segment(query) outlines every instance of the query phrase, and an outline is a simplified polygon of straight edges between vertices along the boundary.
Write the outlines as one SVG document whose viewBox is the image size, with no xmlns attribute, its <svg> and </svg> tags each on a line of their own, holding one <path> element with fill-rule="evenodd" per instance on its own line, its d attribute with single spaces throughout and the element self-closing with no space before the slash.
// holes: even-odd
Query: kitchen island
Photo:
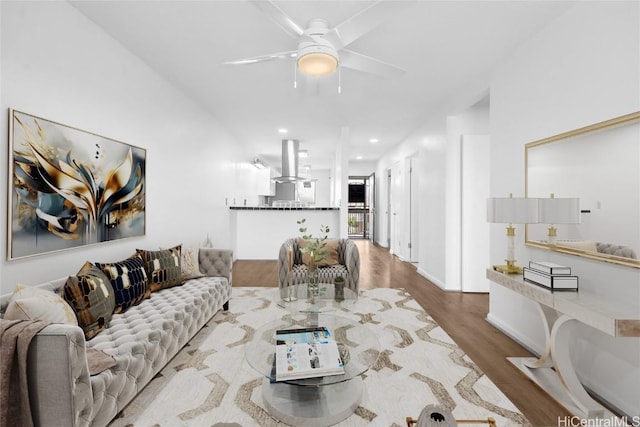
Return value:
<svg viewBox="0 0 640 427">
<path fill-rule="evenodd" d="M 330 227 L 329 238 L 339 238 L 340 209 L 336 207 L 294 207 L 250 206 L 231 206 L 230 211 L 230 218 L 232 247 L 235 259 L 252 260 L 277 260 L 280 247 L 285 240 L 292 237 L 301 236 L 297 220 L 306 219 L 307 233 L 318 237 L 322 225 Z"/>
</svg>

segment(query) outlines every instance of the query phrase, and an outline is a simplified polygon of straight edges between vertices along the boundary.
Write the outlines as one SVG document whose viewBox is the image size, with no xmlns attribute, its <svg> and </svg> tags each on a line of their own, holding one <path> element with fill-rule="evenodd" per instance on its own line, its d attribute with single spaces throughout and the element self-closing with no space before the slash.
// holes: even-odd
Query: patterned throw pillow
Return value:
<svg viewBox="0 0 640 427">
<path fill-rule="evenodd" d="M 55 323 L 78 325 L 74 311 L 62 297 L 50 290 L 22 285 L 17 285 L 5 312 L 4 319 L 9 320 L 38 320 Z"/>
<path fill-rule="evenodd" d="M 89 340 L 107 327 L 113 313 L 115 306 L 115 294 L 109 279 L 101 269 L 89 262 L 86 262 L 79 271 L 76 276 L 69 276 L 64 287 L 64 298 L 71 306 L 75 311 L 79 326 L 83 329 L 86 339 Z"/>
<path fill-rule="evenodd" d="M 95 263 L 96 266 L 102 270 L 109 279 L 115 294 L 115 304 L 114 313 L 123 313 L 130 307 L 141 303 L 144 299 L 148 286 L 148 282 L 144 267 L 144 263 L 141 257 L 137 254 L 131 258 L 115 263 Z"/>
<path fill-rule="evenodd" d="M 137 249 L 137 253 L 141 256 L 144 261 L 145 270 L 149 281 L 150 292 L 154 292 L 163 289 L 182 284 L 181 273 L 181 244 L 172 248 L 156 251 L 152 251 Z"/>
<path fill-rule="evenodd" d="M 200 272 L 199 265 L 199 260 L 198 258 L 199 254 L 197 248 L 187 248 L 183 249 L 181 259 L 181 267 L 182 281 L 184 281 L 195 278 L 203 277 L 205 275 Z"/>
</svg>

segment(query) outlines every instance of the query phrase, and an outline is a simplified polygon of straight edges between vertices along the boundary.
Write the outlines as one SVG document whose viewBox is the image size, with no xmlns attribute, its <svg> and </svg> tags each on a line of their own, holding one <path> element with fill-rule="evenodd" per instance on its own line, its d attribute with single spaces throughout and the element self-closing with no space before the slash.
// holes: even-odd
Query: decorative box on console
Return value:
<svg viewBox="0 0 640 427">
<path fill-rule="evenodd" d="M 529 261 L 529 268 L 545 273 L 549 274 L 558 275 L 571 275 L 571 269 L 570 267 L 557 264 L 549 262 L 539 261 Z"/>
<path fill-rule="evenodd" d="M 523 267 L 523 277 L 525 281 L 544 287 L 553 291 L 578 291 L 578 277 L 570 274 L 572 268 L 548 262 L 539 262 L 529 261 L 529 267 Z"/>
</svg>

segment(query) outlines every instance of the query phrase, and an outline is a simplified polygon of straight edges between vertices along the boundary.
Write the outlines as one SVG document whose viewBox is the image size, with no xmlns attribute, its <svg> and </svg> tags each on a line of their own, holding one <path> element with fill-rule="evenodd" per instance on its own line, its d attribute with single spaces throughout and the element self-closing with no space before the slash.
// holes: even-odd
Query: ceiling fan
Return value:
<svg viewBox="0 0 640 427">
<path fill-rule="evenodd" d="M 399 12 L 415 1 L 390 1 L 380 0 L 367 7 L 333 28 L 329 28 L 329 24 L 324 18 L 315 18 L 310 20 L 305 30 L 286 15 L 273 1 L 253 0 L 250 2 L 276 23 L 289 35 L 298 40 L 298 45 L 296 50 L 282 52 L 247 58 L 225 63 L 238 65 L 259 63 L 267 61 L 296 59 L 296 68 L 303 73 L 311 77 L 325 76 L 333 73 L 341 67 L 348 68 L 385 77 L 399 77 L 406 71 L 396 66 L 351 50 L 346 47 L 388 19 L 391 14 Z"/>
</svg>

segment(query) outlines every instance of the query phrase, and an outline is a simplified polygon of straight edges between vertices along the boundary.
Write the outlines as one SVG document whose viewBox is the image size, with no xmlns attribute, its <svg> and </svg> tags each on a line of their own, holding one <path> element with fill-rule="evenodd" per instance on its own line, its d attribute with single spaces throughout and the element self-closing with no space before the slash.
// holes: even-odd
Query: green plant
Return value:
<svg viewBox="0 0 640 427">
<path fill-rule="evenodd" d="M 309 233 L 305 224 L 306 220 L 305 218 L 297 221 L 299 228 L 299 232 L 302 233 L 302 238 L 305 242 L 304 248 L 300 248 L 301 252 L 309 254 L 315 264 L 326 259 L 328 253 L 325 249 L 327 244 L 328 234 L 330 230 L 329 226 L 321 225 L 319 237 L 313 237 L 313 235 Z"/>
<path fill-rule="evenodd" d="M 352 227 L 354 227 L 355 226 L 357 222 L 357 218 L 354 216 L 352 215 L 348 217 L 348 225 Z"/>
</svg>

